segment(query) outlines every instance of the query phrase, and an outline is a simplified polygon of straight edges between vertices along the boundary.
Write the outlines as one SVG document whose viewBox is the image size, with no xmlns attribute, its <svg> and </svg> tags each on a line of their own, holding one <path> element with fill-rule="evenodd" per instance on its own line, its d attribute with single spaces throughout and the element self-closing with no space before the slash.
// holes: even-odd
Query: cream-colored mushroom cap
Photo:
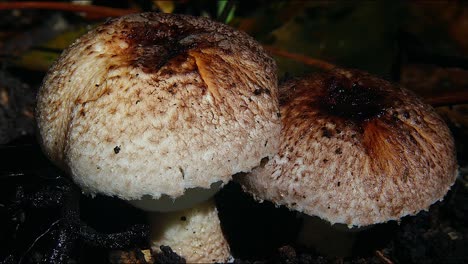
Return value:
<svg viewBox="0 0 468 264">
<path fill-rule="evenodd" d="M 278 149 L 280 128 L 276 68 L 275 63 L 251 37 L 227 26 L 204 18 L 170 14 L 142 13 L 110 20 L 80 38 L 64 52 L 48 73 L 39 92 L 36 115 L 43 148 L 51 160 L 70 173 L 75 181 L 87 192 L 117 196 L 124 199 L 138 199 L 147 194 L 157 199 L 162 193 L 176 199 L 188 188 L 209 188 L 212 183 L 229 181 L 234 173 L 249 171 L 260 163 L 261 158 L 274 155 Z"/>
<path fill-rule="evenodd" d="M 455 181 L 457 170 L 454 142 L 448 127 L 432 108 L 408 90 L 362 72 L 351 70 L 336 70 L 328 74 L 315 74 L 301 79 L 291 80 L 280 87 L 280 104 L 283 127 L 279 154 L 262 167 L 254 170 L 249 176 L 240 179 L 246 190 L 261 200 L 265 199 L 309 215 L 317 216 L 332 223 L 339 223 L 351 226 L 364 226 L 399 219 L 406 215 L 413 215 L 442 199 Z"/>
</svg>

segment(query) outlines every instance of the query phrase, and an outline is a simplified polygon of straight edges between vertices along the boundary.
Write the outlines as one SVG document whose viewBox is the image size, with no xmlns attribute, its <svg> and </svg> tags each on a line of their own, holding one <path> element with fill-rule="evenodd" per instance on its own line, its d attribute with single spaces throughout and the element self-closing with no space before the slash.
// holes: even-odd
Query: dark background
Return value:
<svg viewBox="0 0 468 264">
<path fill-rule="evenodd" d="M 397 1 L 362 2 L 294 1 L 129 1 L 88 1 L 88 5 L 68 10 L 57 2 L 49 3 L 46 9 L 40 3 L 24 9 L 19 2 L 0 1 L 0 245 L 0 263 L 37 262 L 72 263 L 117 262 L 126 257 L 128 262 L 145 263 L 140 251 L 149 248 L 144 239 L 146 219 L 144 213 L 116 199 L 98 196 L 94 199 L 82 195 L 65 175 L 48 162 L 39 149 L 35 137 L 34 111 L 35 95 L 48 68 L 62 50 L 83 33 L 110 17 L 132 12 L 145 11 L 168 12 L 207 16 L 245 31 L 261 42 L 277 61 L 281 79 L 323 70 L 330 64 L 364 70 L 413 90 L 434 106 L 447 122 L 456 140 L 460 174 L 454 186 L 443 201 L 435 204 L 426 212 L 391 223 L 380 225 L 360 233 L 351 257 L 322 256 L 311 249 L 302 248 L 293 243 L 301 222 L 299 215 L 284 208 L 278 208 L 267 202 L 258 205 L 235 184 L 228 184 L 216 197 L 223 227 L 237 262 L 320 263 L 468 263 L 468 182 L 467 151 L 468 120 L 468 4 L 458 1 L 401 2 Z M 77 235 L 76 228 L 85 222 L 92 230 L 86 234 Z M 111 7 L 115 9 L 92 9 L 93 5 Z M 104 234 L 118 233 L 114 241 Z M 94 241 L 89 234 L 101 234 Z"/>
</svg>

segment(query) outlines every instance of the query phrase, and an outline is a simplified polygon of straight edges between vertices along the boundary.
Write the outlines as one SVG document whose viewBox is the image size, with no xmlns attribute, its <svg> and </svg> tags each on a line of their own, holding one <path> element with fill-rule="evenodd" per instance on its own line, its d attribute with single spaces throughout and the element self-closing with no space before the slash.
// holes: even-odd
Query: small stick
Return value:
<svg viewBox="0 0 468 264">
<path fill-rule="evenodd" d="M 285 50 L 270 46 L 266 45 L 262 46 L 271 54 L 274 55 L 291 59 L 305 64 L 311 66 L 319 68 L 328 71 L 333 69 L 337 67 L 335 65 L 325 61 L 309 57 L 305 55 L 290 52 Z"/>
<path fill-rule="evenodd" d="M 468 90 L 460 90 L 458 91 L 446 91 L 439 93 L 434 94 L 422 95 L 422 98 L 423 96 L 425 102 L 435 107 L 442 106 L 447 106 L 451 105 L 464 104 L 468 103 Z"/>
<path fill-rule="evenodd" d="M 383 254 L 380 250 L 377 250 L 376 249 L 375 254 L 383 263 L 388 264 L 393 264 L 393 262 Z"/>
</svg>

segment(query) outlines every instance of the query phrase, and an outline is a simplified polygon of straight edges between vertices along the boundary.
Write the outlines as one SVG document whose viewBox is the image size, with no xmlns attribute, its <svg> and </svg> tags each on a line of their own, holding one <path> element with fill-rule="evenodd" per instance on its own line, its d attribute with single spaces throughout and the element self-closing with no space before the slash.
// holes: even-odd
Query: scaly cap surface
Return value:
<svg viewBox="0 0 468 264">
<path fill-rule="evenodd" d="M 264 157 L 273 155 L 277 151 L 280 128 L 276 68 L 275 63 L 251 37 L 227 26 L 204 18 L 170 14 L 144 13 L 126 16 L 108 21 L 80 38 L 64 52 L 49 72 L 39 92 L 36 115 L 43 148 L 52 161 L 70 173 L 75 181 L 87 192 L 117 196 L 124 199 L 137 199 L 147 194 L 157 199 L 162 193 L 176 198 L 183 194 L 186 188 L 200 187 L 207 188 L 214 182 L 227 182 L 236 172 L 249 171 Z"/>
<path fill-rule="evenodd" d="M 287 82 L 280 87 L 283 130 L 281 134 L 280 152 L 264 166 L 256 169 L 249 175 L 240 179 L 245 189 L 260 200 L 269 200 L 309 215 L 315 215 L 332 223 L 340 223 L 352 226 L 364 226 L 399 219 L 406 215 L 413 215 L 442 199 L 454 182 L 457 174 L 457 164 L 453 139 L 447 126 L 431 107 L 423 102 L 409 90 L 392 85 L 388 82 L 359 71 L 339 69 L 330 74 L 317 74 Z"/>
</svg>

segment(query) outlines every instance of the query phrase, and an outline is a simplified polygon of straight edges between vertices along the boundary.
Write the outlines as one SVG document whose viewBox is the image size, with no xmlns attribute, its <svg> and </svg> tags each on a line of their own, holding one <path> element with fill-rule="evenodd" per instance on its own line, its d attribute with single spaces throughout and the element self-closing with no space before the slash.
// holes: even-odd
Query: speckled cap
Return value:
<svg viewBox="0 0 468 264">
<path fill-rule="evenodd" d="M 49 158 L 72 175 L 73 179 L 88 193 L 101 193 L 127 199 L 137 199 L 147 194 L 157 199 L 162 193 L 174 198 L 183 194 L 185 189 L 197 187 L 209 188 L 212 183 L 229 181 L 232 175 L 239 172 L 247 172 L 259 164 L 262 158 L 274 155 L 278 150 L 280 128 L 276 68 L 274 61 L 267 55 L 259 44 L 246 34 L 207 19 L 173 14 L 141 13 L 110 20 L 81 37 L 64 52 L 48 73 L 39 92 L 36 115 L 42 146 Z"/>
<path fill-rule="evenodd" d="M 331 73 L 316 74 L 300 79 L 292 80 L 280 86 L 280 100 L 283 129 L 281 134 L 280 153 L 263 166 L 254 170 L 251 175 L 239 179 L 245 189 L 259 200 L 268 200 L 309 215 L 317 216 L 330 222 L 359 227 L 394 220 L 426 210 L 435 202 L 442 199 L 455 181 L 457 169 L 454 141 L 448 128 L 432 107 L 424 103 L 409 90 L 395 86 L 388 82 L 359 71 L 338 69 Z"/>
</svg>

